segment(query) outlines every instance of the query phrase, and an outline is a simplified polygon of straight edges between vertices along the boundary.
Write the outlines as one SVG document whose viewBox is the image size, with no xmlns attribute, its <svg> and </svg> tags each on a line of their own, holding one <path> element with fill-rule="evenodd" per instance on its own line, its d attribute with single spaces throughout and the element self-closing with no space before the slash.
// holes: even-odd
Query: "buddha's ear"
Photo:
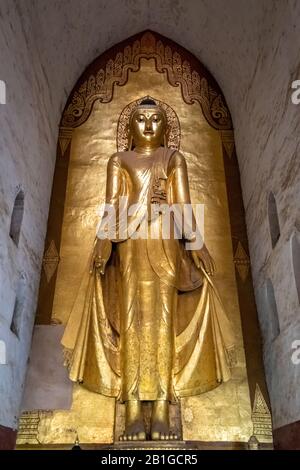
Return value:
<svg viewBox="0 0 300 470">
<path fill-rule="evenodd" d="M 130 130 L 130 127 L 129 122 L 126 127 L 127 139 L 127 147 L 129 151 L 132 150 L 133 146 L 133 138 L 132 134 Z"/>
<path fill-rule="evenodd" d="M 129 133 L 128 136 L 128 149 L 129 151 L 132 150 L 133 146 L 133 137 L 131 133 Z"/>
<path fill-rule="evenodd" d="M 168 146 L 168 142 L 169 128 L 167 118 L 165 114 L 164 115 L 165 129 L 164 131 L 162 140 L 161 145 L 164 145 L 162 146 L 166 147 Z"/>
</svg>

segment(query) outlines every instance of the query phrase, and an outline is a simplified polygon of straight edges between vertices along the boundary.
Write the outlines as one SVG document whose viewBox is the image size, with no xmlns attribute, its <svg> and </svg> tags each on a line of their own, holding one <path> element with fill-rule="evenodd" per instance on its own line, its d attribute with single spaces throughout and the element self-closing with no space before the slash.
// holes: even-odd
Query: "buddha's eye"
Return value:
<svg viewBox="0 0 300 470">
<path fill-rule="evenodd" d="M 160 118 L 158 116 L 154 116 L 152 119 L 152 122 L 156 123 L 160 122 Z"/>
<path fill-rule="evenodd" d="M 137 122 L 142 123 L 140 122 L 144 122 L 144 117 L 143 116 L 139 116 L 137 119 Z"/>
</svg>

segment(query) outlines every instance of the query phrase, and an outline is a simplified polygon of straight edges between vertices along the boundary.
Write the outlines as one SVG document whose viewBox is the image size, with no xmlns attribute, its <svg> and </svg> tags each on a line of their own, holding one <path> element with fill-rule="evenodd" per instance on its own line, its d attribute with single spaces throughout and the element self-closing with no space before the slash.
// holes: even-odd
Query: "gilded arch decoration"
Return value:
<svg viewBox="0 0 300 470">
<path fill-rule="evenodd" d="M 142 58 L 154 58 L 157 71 L 161 73 L 166 71 L 169 83 L 175 87 L 180 86 L 184 101 L 188 104 L 198 101 L 209 124 L 213 127 L 220 130 L 228 130 L 232 128 L 231 117 L 224 98 L 216 82 L 192 55 L 177 45 L 155 33 L 148 31 L 131 38 L 129 42 L 121 43 L 113 48 L 98 60 L 94 61 L 87 69 L 71 93 L 64 112 L 61 123 L 62 127 L 77 127 L 84 123 L 89 116 L 96 100 L 106 103 L 112 101 L 115 85 L 124 86 L 128 79 L 128 71 L 138 72 Z"/>
</svg>

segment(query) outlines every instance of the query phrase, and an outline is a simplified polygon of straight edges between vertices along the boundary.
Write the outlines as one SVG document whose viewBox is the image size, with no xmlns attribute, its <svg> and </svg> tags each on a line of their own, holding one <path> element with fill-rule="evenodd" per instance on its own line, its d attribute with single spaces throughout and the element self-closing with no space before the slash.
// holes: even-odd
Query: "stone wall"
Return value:
<svg viewBox="0 0 300 470">
<path fill-rule="evenodd" d="M 0 332 L 8 345 L 8 364 L 0 367 L 0 390 L 1 396 L 0 425 L 15 427 L 29 347 L 36 301 L 54 164 L 58 123 L 67 97 L 84 68 L 96 57 L 118 41 L 147 28 L 157 31 L 182 45 L 195 54 L 212 73 L 223 90 L 233 117 L 250 245 L 250 250 L 257 303 L 264 342 L 266 373 L 270 394 L 275 427 L 280 427 L 300 418 L 300 399 L 299 395 L 300 367 L 292 364 L 290 358 L 292 339 L 300 339 L 300 313 L 291 260 L 290 237 L 299 224 L 299 156 L 297 148 L 300 108 L 290 102 L 291 81 L 300 77 L 299 43 L 300 39 L 300 4 L 295 0 L 272 1 L 268 0 L 189 0 L 140 1 L 99 0 L 34 0 L 30 2 L 2 0 L 0 8 L 1 33 L 0 38 L 1 64 L 0 79 L 7 82 L 7 105 L 0 105 L 1 132 L 0 137 L 1 168 L 0 179 L 1 212 L 0 217 L 0 306 Z M 14 199 L 20 184 L 25 194 L 25 208 L 19 247 L 15 247 L 9 236 L 10 220 Z M 21 272 L 25 273 L 26 298 L 19 340 L 10 330 L 18 279 Z M 281 235 L 275 249 L 271 247 L 267 211 L 267 201 L 270 190 L 274 193 L 277 203 Z M 269 309 L 266 305 L 265 281 L 269 277 L 273 282 L 281 332 L 277 338 L 272 338 Z"/>
<path fill-rule="evenodd" d="M 273 425 L 275 429 L 300 419 L 300 366 L 292 362 L 292 343 L 296 340 L 300 340 L 300 308 L 294 275 L 291 244 L 292 237 L 300 228 L 300 155 L 299 150 L 300 106 L 291 103 L 291 82 L 300 78 L 300 61 L 299 57 L 300 35 L 300 2 L 272 2 L 264 12 L 265 19 L 260 32 L 256 64 L 239 104 L 235 103 L 232 107 L 244 202 L 256 298 L 264 345 L 264 358 L 267 380 L 273 415 Z M 272 248 L 268 215 L 268 198 L 271 191 L 275 195 L 280 229 L 280 236 L 276 246 Z M 276 314 L 270 306 L 266 288 L 267 278 L 272 282 L 276 301 L 280 332 L 277 337 L 272 330 L 272 323 Z"/>
<path fill-rule="evenodd" d="M 49 86 L 30 23 L 30 17 L 20 10 L 18 3 L 7 0 L 2 0 L 0 7 L 0 79 L 6 83 L 6 104 L 0 104 L 0 339 L 6 344 L 6 358 L 0 366 L 0 425 L 16 429 L 30 345 L 38 290 L 41 263 L 54 165 L 55 143 L 57 136 L 57 128 L 55 120 L 49 120 L 49 113 L 54 113 Z M 20 189 L 24 191 L 24 211 L 18 247 L 9 235 L 11 219 L 15 198 Z M 18 296 L 17 329 L 11 328 L 13 314 L 16 302 Z M 27 2 L 22 2 L 23 8 Z M 58 119 L 58 109 L 56 113 Z"/>
</svg>

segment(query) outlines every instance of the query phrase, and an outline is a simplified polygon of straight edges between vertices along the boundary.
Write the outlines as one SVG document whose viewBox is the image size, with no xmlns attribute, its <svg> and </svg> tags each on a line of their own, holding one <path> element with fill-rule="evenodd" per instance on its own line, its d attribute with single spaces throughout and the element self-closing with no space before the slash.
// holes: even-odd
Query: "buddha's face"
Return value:
<svg viewBox="0 0 300 470">
<path fill-rule="evenodd" d="M 163 137 L 165 133 L 166 129 L 166 122 L 165 117 L 162 111 L 158 107 L 152 106 L 154 107 L 137 108 L 132 117 L 131 122 L 131 126 L 130 130 L 132 135 L 135 146 L 143 148 L 143 147 L 154 148 L 159 147 L 163 141 Z"/>
</svg>

